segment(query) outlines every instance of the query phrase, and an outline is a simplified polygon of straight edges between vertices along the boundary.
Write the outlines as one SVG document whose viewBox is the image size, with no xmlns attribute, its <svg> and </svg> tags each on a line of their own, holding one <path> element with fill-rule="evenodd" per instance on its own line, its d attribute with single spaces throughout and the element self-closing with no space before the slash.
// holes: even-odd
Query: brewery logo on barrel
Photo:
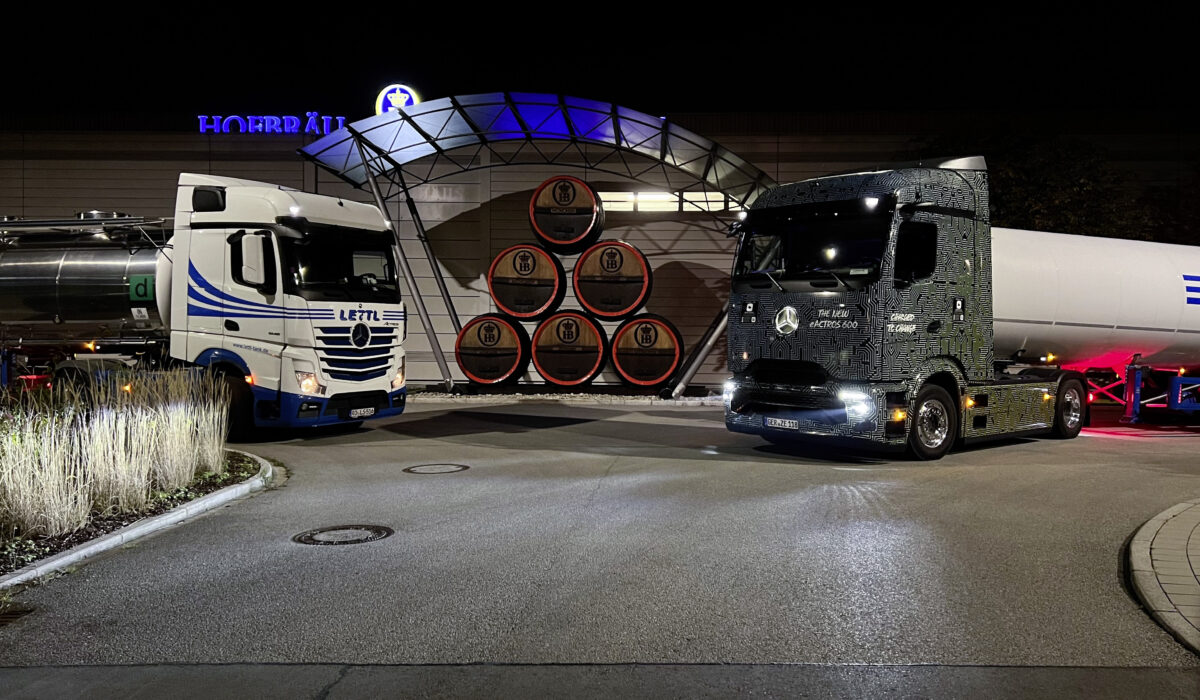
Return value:
<svg viewBox="0 0 1200 700">
<path fill-rule="evenodd" d="M 598 238 L 603 229 L 603 209 L 602 204 L 595 192 L 586 182 L 570 176 L 556 176 L 546 180 L 535 189 L 529 205 L 530 223 L 535 234 L 552 252 L 574 253 L 586 247 Z"/>
<path fill-rule="evenodd" d="M 552 193 L 555 203 L 561 206 L 568 206 L 572 205 L 576 197 L 576 191 L 575 186 L 570 180 L 559 180 L 553 187 Z"/>
<path fill-rule="evenodd" d="M 573 344 L 579 339 L 579 323 L 573 319 L 569 318 L 565 318 L 558 323 L 556 331 L 556 335 L 561 342 L 568 344 Z"/>
<path fill-rule="evenodd" d="M 499 325 L 491 321 L 487 321 L 479 325 L 477 332 L 477 337 L 482 345 L 489 347 L 495 346 L 500 341 L 500 330 Z"/>
<path fill-rule="evenodd" d="M 513 267 L 515 272 L 522 277 L 530 276 L 536 268 L 537 264 L 535 256 L 529 250 L 521 250 L 513 257 Z"/>
<path fill-rule="evenodd" d="M 601 267 L 604 272 L 610 274 L 615 274 L 620 272 L 624 261 L 622 253 L 616 246 L 606 248 L 601 255 Z"/>
<path fill-rule="evenodd" d="M 655 345 L 658 339 L 658 331 L 654 324 L 649 322 L 639 324 L 634 332 L 634 338 L 636 343 L 643 348 L 649 348 Z"/>
</svg>

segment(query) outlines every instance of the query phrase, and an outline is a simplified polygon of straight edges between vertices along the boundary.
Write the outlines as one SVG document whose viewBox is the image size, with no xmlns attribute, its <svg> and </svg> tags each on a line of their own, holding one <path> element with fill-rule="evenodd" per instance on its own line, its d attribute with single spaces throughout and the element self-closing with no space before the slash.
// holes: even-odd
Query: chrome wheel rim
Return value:
<svg viewBox="0 0 1200 700">
<path fill-rule="evenodd" d="M 936 449 L 944 443 L 948 435 L 949 429 L 948 413 L 944 405 L 939 401 L 932 399 L 922 403 L 917 416 L 917 437 L 921 444 L 927 449 Z"/>
<path fill-rule="evenodd" d="M 1066 427 L 1073 430 L 1080 425 L 1082 416 L 1082 400 L 1079 391 L 1074 388 L 1070 388 L 1063 395 L 1064 409 L 1063 416 Z"/>
</svg>

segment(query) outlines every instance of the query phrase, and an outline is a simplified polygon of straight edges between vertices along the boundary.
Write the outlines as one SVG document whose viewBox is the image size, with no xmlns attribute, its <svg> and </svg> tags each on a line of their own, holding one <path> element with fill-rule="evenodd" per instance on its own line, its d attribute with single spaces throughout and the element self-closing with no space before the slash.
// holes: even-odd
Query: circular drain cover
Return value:
<svg viewBox="0 0 1200 700">
<path fill-rule="evenodd" d="M 438 464 L 433 464 L 417 465 L 403 469 L 404 472 L 415 474 L 443 474 L 463 471 L 469 469 L 469 466 L 458 464 L 440 463 Z"/>
<path fill-rule="evenodd" d="M 297 543 L 313 545 L 339 545 L 363 543 L 383 539 L 393 534 L 393 530 L 385 526 L 369 525 L 342 525 L 311 530 L 296 535 L 291 539 Z"/>
</svg>

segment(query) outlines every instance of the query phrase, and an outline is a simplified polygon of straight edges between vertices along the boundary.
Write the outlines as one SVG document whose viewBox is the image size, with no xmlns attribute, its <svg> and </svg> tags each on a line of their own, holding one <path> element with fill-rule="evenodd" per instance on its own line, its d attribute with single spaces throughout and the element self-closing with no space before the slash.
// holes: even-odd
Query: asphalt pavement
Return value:
<svg viewBox="0 0 1200 700">
<path fill-rule="evenodd" d="M 414 401 L 407 414 L 349 433 L 325 432 L 243 446 L 288 465 L 287 483 L 117 551 L 17 597 L 35 612 L 0 628 L 0 667 L 0 679 L 13 693 L 49 678 L 101 677 L 115 665 L 150 677 L 204 663 L 239 674 L 293 668 L 312 674 L 314 695 L 373 678 L 440 678 L 443 691 L 449 678 L 554 678 L 571 687 L 605 688 L 601 672 L 630 684 L 651 668 L 673 669 L 681 687 L 781 689 L 811 686 L 816 695 L 870 690 L 970 689 L 990 678 L 1009 678 L 1017 695 L 1058 688 L 1139 688 L 1186 695 L 1200 688 L 1200 661 L 1154 622 L 1130 595 L 1123 565 L 1125 542 L 1145 520 L 1181 501 L 1200 495 L 1200 430 L 1095 428 L 1073 441 L 1015 440 L 960 451 L 932 464 L 874 455 L 785 450 L 724 429 L 719 408 L 593 407 L 547 403 L 441 405 Z M 391 537 L 357 546 L 305 546 L 290 537 L 315 527 L 373 523 L 394 529 Z M 434 462 L 469 466 L 453 473 L 413 474 L 403 469 Z"/>
</svg>

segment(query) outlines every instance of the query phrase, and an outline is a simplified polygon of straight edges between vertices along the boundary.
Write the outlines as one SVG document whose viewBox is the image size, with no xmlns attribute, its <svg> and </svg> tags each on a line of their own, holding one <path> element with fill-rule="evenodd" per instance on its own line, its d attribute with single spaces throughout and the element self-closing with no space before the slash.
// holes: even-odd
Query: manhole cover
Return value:
<svg viewBox="0 0 1200 700">
<path fill-rule="evenodd" d="M 393 530 L 385 526 L 369 525 L 342 525 L 311 530 L 296 535 L 291 539 L 297 543 L 313 545 L 339 545 L 363 543 L 383 539 L 393 534 Z"/>
<path fill-rule="evenodd" d="M 417 465 L 403 469 L 404 472 L 415 474 L 443 474 L 463 471 L 469 469 L 467 465 L 443 463 L 439 464 L 433 464 Z"/>
</svg>

